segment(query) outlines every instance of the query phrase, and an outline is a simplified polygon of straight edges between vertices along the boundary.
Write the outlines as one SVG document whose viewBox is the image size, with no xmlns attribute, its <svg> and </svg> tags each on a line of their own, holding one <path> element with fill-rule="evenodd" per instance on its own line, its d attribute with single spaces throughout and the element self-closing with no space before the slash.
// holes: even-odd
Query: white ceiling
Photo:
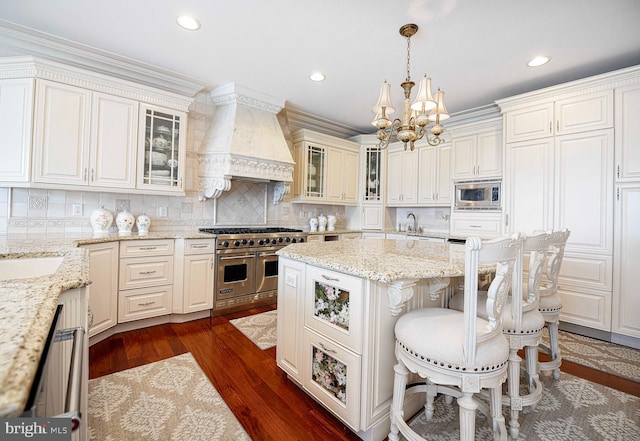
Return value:
<svg viewBox="0 0 640 441">
<path fill-rule="evenodd" d="M 287 106 L 345 124 L 365 133 L 372 133 L 370 109 L 377 98 L 379 85 L 385 78 L 391 83 L 396 107 L 400 104 L 401 92 L 399 85 L 405 77 L 406 41 L 397 31 L 404 23 L 417 23 L 421 30 L 412 38 L 411 67 L 412 80 L 417 81 L 425 73 L 432 77 L 434 86 L 445 90 L 448 110 L 453 113 L 489 104 L 498 99 L 556 84 L 640 63 L 640 0 L 320 0 L 94 0 L 0 0 L 0 19 L 197 79 L 212 88 L 232 81 L 287 101 Z M 195 15 L 203 25 L 197 32 L 183 30 L 176 25 L 175 17 L 183 14 Z M 551 62 L 539 68 L 527 68 L 526 62 L 538 53 L 550 56 Z M 312 83 L 307 76 L 318 69 L 328 77 L 323 83 Z M 0 56 L 15 55 L 15 49 L 4 47 L 0 40 Z"/>
</svg>

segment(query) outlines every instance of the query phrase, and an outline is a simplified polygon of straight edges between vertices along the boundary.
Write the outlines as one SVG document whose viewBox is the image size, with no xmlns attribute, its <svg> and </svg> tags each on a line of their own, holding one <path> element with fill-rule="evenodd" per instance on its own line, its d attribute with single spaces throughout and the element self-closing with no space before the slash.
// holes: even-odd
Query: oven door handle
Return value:
<svg viewBox="0 0 640 441">
<path fill-rule="evenodd" d="M 226 257 L 219 256 L 219 260 L 230 260 L 246 258 L 253 258 L 256 256 L 253 254 L 249 254 L 251 255 L 233 256 L 224 256 Z"/>
<path fill-rule="evenodd" d="M 64 418 L 70 418 L 72 423 L 72 431 L 77 430 L 81 422 L 82 416 L 80 412 L 81 394 L 81 387 L 83 374 L 82 369 L 85 330 L 81 327 L 62 330 L 56 336 L 56 341 L 64 341 L 73 339 L 71 358 L 65 405 L 65 412 L 57 417 Z"/>
<path fill-rule="evenodd" d="M 262 257 L 277 256 L 277 254 L 275 253 L 258 253 L 258 257 Z"/>
</svg>

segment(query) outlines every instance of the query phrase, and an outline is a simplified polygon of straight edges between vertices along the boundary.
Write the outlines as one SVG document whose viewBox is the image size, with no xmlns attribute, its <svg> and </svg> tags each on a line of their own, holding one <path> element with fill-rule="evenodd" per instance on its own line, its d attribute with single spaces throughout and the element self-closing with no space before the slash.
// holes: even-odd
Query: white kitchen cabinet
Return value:
<svg viewBox="0 0 640 441">
<path fill-rule="evenodd" d="M 634 83 L 633 85 L 617 88 L 615 90 L 615 151 L 616 179 L 618 182 L 629 181 L 640 181 L 640 125 L 638 122 L 640 118 L 640 85 Z"/>
<path fill-rule="evenodd" d="M 392 206 L 415 206 L 418 201 L 418 172 L 419 168 L 418 151 L 403 150 L 399 150 L 389 151 L 388 156 L 387 189 L 387 205 Z M 395 147 L 401 148 L 402 144 L 397 144 Z"/>
<path fill-rule="evenodd" d="M 502 175 L 502 136 L 500 130 L 496 130 L 465 136 L 453 137 L 452 145 L 452 178 L 457 180 L 466 179 L 477 179 L 499 177 Z"/>
<path fill-rule="evenodd" d="M 417 149 L 419 154 L 418 201 L 419 205 L 440 206 L 450 206 L 452 197 L 451 170 L 451 165 L 452 143 L 448 143 L 437 146 L 422 146 Z"/>
<path fill-rule="evenodd" d="M 119 280 L 118 323 L 170 314 L 172 310 L 173 288 L 174 240 L 166 239 L 150 240 L 134 240 L 123 242 L 120 247 Z"/>
<path fill-rule="evenodd" d="M 37 80 L 35 132 L 34 137 L 34 181 L 39 183 L 64 184 L 113 188 L 135 188 L 135 179 L 138 103 L 132 100 L 100 93 L 77 87 L 45 80 Z"/>
<path fill-rule="evenodd" d="M 277 314 L 278 325 L 277 330 L 276 359 L 278 366 L 286 372 L 288 377 L 302 385 L 302 359 L 304 316 L 304 306 L 305 302 L 304 289 L 306 285 L 306 264 L 294 260 L 279 258 Z"/>
<path fill-rule="evenodd" d="M 358 152 L 350 151 L 339 149 L 328 149 L 327 166 L 328 172 L 326 184 L 327 190 L 327 195 L 326 199 L 328 203 L 340 203 L 357 204 L 358 200 L 357 184 L 358 180 Z"/>
<path fill-rule="evenodd" d="M 459 211 L 453 210 L 450 219 L 450 235 L 455 236 L 468 237 L 475 236 L 483 238 L 495 238 L 501 236 L 502 232 L 502 216 L 501 212 L 489 212 Z"/>
<path fill-rule="evenodd" d="M 303 129 L 294 133 L 294 157 L 296 161 L 293 179 L 291 201 L 298 202 L 317 203 L 343 205 L 357 205 L 358 201 L 359 147 L 356 143 L 320 133 Z"/>
<path fill-rule="evenodd" d="M 533 105 L 519 109 L 511 110 L 506 114 L 506 132 L 507 142 L 515 142 L 540 138 L 550 136 L 566 134 L 613 127 L 613 89 L 596 92 L 584 94 Z"/>
<path fill-rule="evenodd" d="M 212 239 L 186 239 L 185 246 L 183 266 L 184 275 L 183 288 L 183 304 L 182 313 L 187 313 L 205 310 L 213 308 L 214 275 L 215 241 Z"/>
<path fill-rule="evenodd" d="M 138 188 L 145 189 L 153 189 L 180 193 L 184 192 L 185 180 L 184 175 L 186 168 L 186 150 L 185 146 L 186 130 L 186 113 L 147 104 L 141 104 L 139 119 L 138 161 L 139 165 L 137 183 Z"/>
<path fill-rule="evenodd" d="M 31 149 L 33 125 L 34 79 L 7 79 L 0 81 L 0 132 L 2 136 L 2 143 L 0 149 L 2 156 L 0 163 L 0 182 L 9 182 L 24 183 L 30 181 Z"/>
<path fill-rule="evenodd" d="M 616 191 L 615 212 L 616 210 L 614 269 L 612 321 L 612 331 L 615 333 L 640 339 L 640 297 L 637 290 L 640 285 L 640 228 L 638 227 L 640 218 L 640 181 L 620 184 Z"/>
<path fill-rule="evenodd" d="M 118 280 L 119 242 L 116 241 L 85 245 L 83 247 L 89 251 L 89 265 L 91 285 L 90 295 L 88 300 L 92 324 L 89 330 L 89 338 L 116 325 L 118 317 Z"/>
</svg>

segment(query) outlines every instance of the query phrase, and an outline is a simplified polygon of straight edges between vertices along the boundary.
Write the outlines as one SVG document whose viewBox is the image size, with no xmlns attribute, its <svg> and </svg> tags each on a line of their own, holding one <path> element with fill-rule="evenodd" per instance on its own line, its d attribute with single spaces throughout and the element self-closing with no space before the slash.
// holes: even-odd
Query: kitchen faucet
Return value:
<svg viewBox="0 0 640 441">
<path fill-rule="evenodd" d="M 411 217 L 412 215 L 413 219 L 413 230 L 411 231 L 417 232 L 417 220 L 415 214 L 412 213 L 408 213 L 407 218 Z"/>
</svg>

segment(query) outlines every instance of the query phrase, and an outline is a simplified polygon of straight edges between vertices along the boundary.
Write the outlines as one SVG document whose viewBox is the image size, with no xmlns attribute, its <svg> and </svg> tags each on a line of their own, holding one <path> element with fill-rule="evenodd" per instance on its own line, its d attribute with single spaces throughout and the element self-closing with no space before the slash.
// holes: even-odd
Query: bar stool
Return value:
<svg viewBox="0 0 640 441">
<path fill-rule="evenodd" d="M 522 287 L 523 269 L 520 262 L 524 262 L 524 256 L 520 257 L 516 270 L 517 275 L 512 288 L 512 292 L 507 301 L 502 318 L 503 332 L 508 339 L 510 347 L 508 377 L 508 393 L 502 399 L 503 405 L 508 406 L 510 415 L 509 422 L 509 432 L 512 438 L 517 439 L 519 435 L 519 413 L 525 406 L 533 406 L 538 403 L 542 396 L 543 386 L 539 379 L 538 358 L 538 348 L 545 321 L 538 309 L 541 280 L 547 254 L 552 242 L 552 235 L 548 233 L 539 233 L 525 238 L 521 252 L 529 254 L 529 264 L 526 290 Z M 520 384 L 521 364 L 522 360 L 518 354 L 518 350 L 524 350 L 526 361 L 526 371 L 528 383 L 528 392 L 525 396 L 520 394 Z M 458 294 L 450 298 L 449 307 L 460 311 L 464 306 L 463 301 L 464 295 Z M 479 302 L 482 303 L 487 296 L 487 292 L 479 292 Z M 480 317 L 487 318 L 487 312 L 479 308 L 478 313 Z"/>
<path fill-rule="evenodd" d="M 390 414 L 391 422 L 389 441 L 398 441 L 400 432 L 406 439 L 424 440 L 408 426 L 404 419 L 403 403 L 407 394 L 426 392 L 425 414 L 428 420 L 433 417 L 435 397 L 439 392 L 457 398 L 460 414 L 460 440 L 473 441 L 475 434 L 475 413 L 477 409 L 486 414 L 491 422 L 495 440 L 507 440 L 505 421 L 502 411 L 502 385 L 506 379 L 509 354 L 509 345 L 501 326 L 501 312 L 509 292 L 518 260 L 521 256 L 522 238 L 517 234 L 512 237 L 483 242 L 477 237 L 468 238 L 465 247 L 465 307 L 463 312 L 444 308 L 425 308 L 412 311 L 401 316 L 395 325 L 396 346 L 395 353 L 398 362 L 395 366 L 393 400 Z M 482 306 L 488 313 L 488 320 L 477 316 L 477 291 L 480 266 L 496 265 L 496 275 L 489 288 L 486 303 Z M 490 397 L 489 406 L 473 397 L 483 389 L 488 389 Z M 426 382 L 407 386 L 409 372 L 417 373 Z"/>
<path fill-rule="evenodd" d="M 559 369 L 562 362 L 562 358 L 558 342 L 558 332 L 559 318 L 562 307 L 562 301 L 557 291 L 559 274 L 564 254 L 564 251 L 570 232 L 567 228 L 563 230 L 555 231 L 551 233 L 551 239 L 552 243 L 547 253 L 547 259 L 545 272 L 546 278 L 546 285 L 540 289 L 540 298 L 538 308 L 544 318 L 549 335 L 549 347 L 540 343 L 540 349 L 551 357 L 551 361 L 539 362 L 539 371 L 553 371 L 553 379 L 559 380 Z"/>
</svg>

